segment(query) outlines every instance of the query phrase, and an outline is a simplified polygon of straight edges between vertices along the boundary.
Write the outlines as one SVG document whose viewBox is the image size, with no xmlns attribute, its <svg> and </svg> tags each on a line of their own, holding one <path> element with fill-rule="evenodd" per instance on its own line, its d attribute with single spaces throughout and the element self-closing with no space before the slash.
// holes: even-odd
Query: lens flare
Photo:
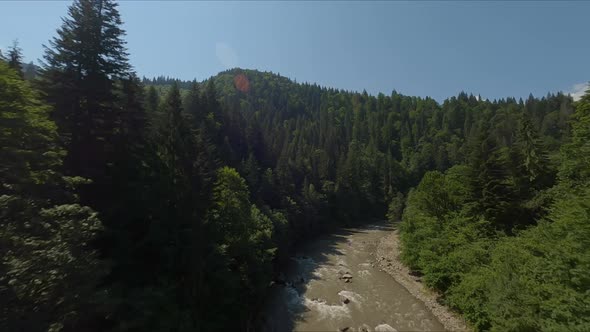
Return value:
<svg viewBox="0 0 590 332">
<path fill-rule="evenodd" d="M 239 74 L 234 77 L 234 85 L 236 89 L 244 93 L 248 92 L 250 88 L 250 84 L 248 78 L 243 74 Z"/>
</svg>

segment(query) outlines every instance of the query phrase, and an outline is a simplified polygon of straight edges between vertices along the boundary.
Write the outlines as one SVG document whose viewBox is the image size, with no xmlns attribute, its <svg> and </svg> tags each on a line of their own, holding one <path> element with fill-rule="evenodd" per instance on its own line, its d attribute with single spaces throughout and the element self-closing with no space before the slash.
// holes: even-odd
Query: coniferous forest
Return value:
<svg viewBox="0 0 590 332">
<path fill-rule="evenodd" d="M 299 242 L 339 226 L 351 226 L 376 217 L 400 223 L 403 261 L 431 288 L 442 293 L 442 302 L 459 312 L 477 331 L 589 331 L 590 323 L 590 92 L 577 102 L 562 92 L 534 98 L 488 100 L 462 93 L 443 102 L 396 93 L 373 95 L 299 83 L 269 72 L 233 68 L 201 82 L 186 82 L 167 77 L 139 78 L 128 59 L 122 22 L 115 1 L 75 0 L 53 40 L 47 43 L 41 66 L 23 64 L 19 45 L 3 50 L 0 67 L 0 331 L 176 331 L 253 330 L 268 287 L 279 266 Z"/>
</svg>

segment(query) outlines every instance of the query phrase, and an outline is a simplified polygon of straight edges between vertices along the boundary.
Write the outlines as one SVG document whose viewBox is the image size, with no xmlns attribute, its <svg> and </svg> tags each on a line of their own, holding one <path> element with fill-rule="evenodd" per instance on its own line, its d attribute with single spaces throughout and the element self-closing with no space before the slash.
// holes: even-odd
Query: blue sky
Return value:
<svg viewBox="0 0 590 332">
<path fill-rule="evenodd" d="M 548 92 L 581 90 L 590 77 L 590 50 L 588 20 L 590 16 L 590 2 L 543 1 L 539 2 L 444 1 L 382 2 L 201 2 L 194 1 L 122 1 L 120 5 L 131 61 L 139 75 L 151 76 L 164 75 L 186 79 L 203 79 L 233 66 L 277 72 L 301 82 L 305 81 L 338 88 L 389 94 L 393 89 L 408 95 L 431 96 L 440 101 L 463 90 L 490 99 L 509 96 L 524 97 L 531 93 L 540 97 Z M 0 49 L 8 46 L 17 38 L 28 62 L 42 57 L 42 47 L 55 33 L 69 2 L 51 1 L 0 1 Z"/>
</svg>

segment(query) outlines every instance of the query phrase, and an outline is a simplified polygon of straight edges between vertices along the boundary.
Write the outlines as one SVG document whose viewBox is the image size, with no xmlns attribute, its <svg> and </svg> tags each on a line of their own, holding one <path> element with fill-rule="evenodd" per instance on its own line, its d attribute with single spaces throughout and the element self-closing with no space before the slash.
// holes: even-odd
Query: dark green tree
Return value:
<svg viewBox="0 0 590 332">
<path fill-rule="evenodd" d="M 72 187 L 84 179 L 64 177 L 59 171 L 64 153 L 59 147 L 55 123 L 49 119 L 50 108 L 40 100 L 38 95 L 20 76 L 17 71 L 0 61 L 0 171 L 0 275 L 0 329 L 10 331 L 88 330 L 97 296 L 96 288 L 107 268 L 98 258 L 98 253 L 90 245 L 102 228 L 101 222 L 94 211 L 77 203 Z"/>
<path fill-rule="evenodd" d="M 77 174 L 90 178 L 98 186 L 105 182 L 106 172 L 113 153 L 114 129 L 119 121 L 117 109 L 117 80 L 129 77 L 130 68 L 123 38 L 125 33 L 121 28 L 122 22 L 115 2 L 110 0 L 80 0 L 74 2 L 69 8 L 67 16 L 57 34 L 45 49 L 45 62 L 41 72 L 40 88 L 45 92 L 46 99 L 53 108 L 52 118 L 56 121 L 61 138 L 65 145 L 68 153 L 65 162 L 65 170 L 67 174 Z"/>
<path fill-rule="evenodd" d="M 151 115 L 155 114 L 158 110 L 160 102 L 160 97 L 154 85 L 150 85 L 148 89 L 146 100 L 146 109 L 147 113 Z"/>
<path fill-rule="evenodd" d="M 14 40 L 12 45 L 8 50 L 8 63 L 9 67 L 15 70 L 19 75 L 22 79 L 24 77 L 22 61 L 23 59 L 22 53 L 22 49 L 19 46 L 18 40 Z"/>
</svg>

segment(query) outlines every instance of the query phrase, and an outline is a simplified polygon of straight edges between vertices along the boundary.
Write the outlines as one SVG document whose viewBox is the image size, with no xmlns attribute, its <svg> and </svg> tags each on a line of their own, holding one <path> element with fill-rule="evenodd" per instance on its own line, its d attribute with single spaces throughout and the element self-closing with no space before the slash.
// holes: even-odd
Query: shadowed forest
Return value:
<svg viewBox="0 0 590 332">
<path fill-rule="evenodd" d="M 255 330 L 257 314 L 278 268 L 297 243 L 323 232 L 378 217 L 400 223 L 403 259 L 430 287 L 442 293 L 441 301 L 462 314 L 477 331 L 585 331 L 590 330 L 590 92 L 577 101 L 559 92 L 536 98 L 487 100 L 463 93 L 439 103 L 433 99 L 408 96 L 397 93 L 373 95 L 297 82 L 273 73 L 241 69 L 228 70 L 201 82 L 164 77 L 139 79 L 128 59 L 122 22 L 115 1 L 75 0 L 53 40 L 48 41 L 41 64 L 22 64 L 22 52 L 17 44 L 2 50 L 0 64 L 0 327 L 2 331 L 180 331 Z"/>
</svg>

